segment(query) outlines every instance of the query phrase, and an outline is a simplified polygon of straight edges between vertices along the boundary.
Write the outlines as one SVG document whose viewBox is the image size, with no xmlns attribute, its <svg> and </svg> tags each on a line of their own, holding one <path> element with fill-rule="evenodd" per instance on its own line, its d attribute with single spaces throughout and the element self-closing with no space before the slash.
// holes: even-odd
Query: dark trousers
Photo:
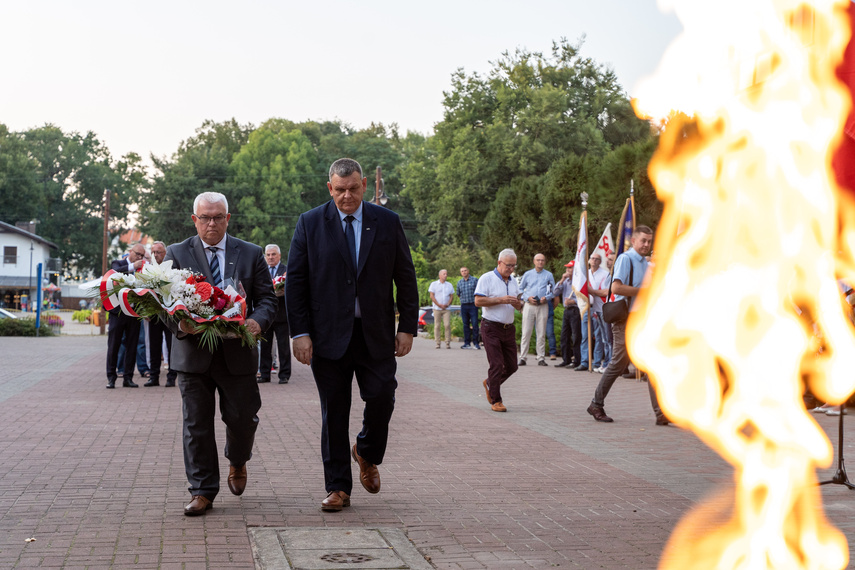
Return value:
<svg viewBox="0 0 855 570">
<path fill-rule="evenodd" d="M 288 322 L 287 321 L 274 322 L 269 329 L 264 333 L 264 337 L 260 344 L 260 374 L 263 379 L 269 379 L 271 374 L 272 362 L 272 349 L 274 336 L 277 343 L 279 363 L 278 376 L 281 380 L 290 378 L 291 374 L 291 353 Z"/>
<path fill-rule="evenodd" d="M 351 405 L 352 381 L 355 374 L 359 388 L 360 396 L 364 403 L 362 431 L 356 437 L 357 452 L 366 462 L 380 465 L 384 457 L 388 438 L 389 424 L 394 408 L 397 383 L 395 376 L 397 365 L 394 356 L 378 359 L 371 358 L 363 335 L 361 319 L 355 319 L 350 345 L 341 359 L 333 360 L 313 355 L 311 365 L 320 398 L 322 417 L 321 446 L 326 492 L 338 490 L 350 494 L 352 490 L 352 482 L 349 425 Z"/>
<path fill-rule="evenodd" d="M 481 323 L 481 335 L 489 364 L 487 380 L 491 398 L 494 402 L 502 402 L 500 387 L 518 369 L 517 356 L 517 348 L 515 334 L 515 327 L 513 323 L 506 325 L 483 319 Z"/>
<path fill-rule="evenodd" d="M 630 359 L 626 346 L 625 330 L 626 326 L 626 321 L 611 324 L 613 339 L 613 353 L 611 361 L 603 374 L 597 387 L 592 402 L 597 407 L 604 408 L 604 401 L 617 378 L 621 375 L 629 363 Z M 649 395 L 653 410 L 658 417 L 661 413 L 656 394 L 651 382 L 648 381 Z"/>
<path fill-rule="evenodd" d="M 113 383 L 117 380 L 117 364 L 120 346 L 124 345 L 123 376 L 124 381 L 131 381 L 133 378 L 141 321 L 135 317 L 130 317 L 120 311 L 116 313 L 111 313 L 108 322 L 108 348 L 106 364 L 106 371 L 108 382 Z"/>
<path fill-rule="evenodd" d="M 262 405 L 255 374 L 239 375 L 230 375 L 222 349 L 214 353 L 209 369 L 203 374 L 178 372 L 178 384 L 182 395 L 183 409 L 183 442 L 185 469 L 191 495 L 202 495 L 213 501 L 218 493 L 220 485 L 219 460 L 215 435 L 215 423 L 216 393 L 219 393 L 219 404 L 221 416 L 226 428 L 226 439 L 224 453 L 231 465 L 241 466 L 251 458 L 255 434 L 259 420 L 257 413 Z"/>
<path fill-rule="evenodd" d="M 477 345 L 480 343 L 479 336 L 479 327 L 478 310 L 474 303 L 467 303 L 460 306 L 461 317 L 463 322 L 464 340 L 464 345 Z"/>
<path fill-rule="evenodd" d="M 563 359 L 568 363 L 572 362 L 577 367 L 581 362 L 581 318 L 578 306 L 574 305 L 570 306 L 565 306 L 562 324 L 562 333 L 561 338 Z M 568 336 L 565 344 L 565 331 Z"/>
<path fill-rule="evenodd" d="M 150 373 L 150 380 L 154 382 L 159 381 L 161 367 L 163 338 L 165 338 L 167 346 L 167 350 L 171 353 L 172 339 L 173 335 L 160 319 L 152 319 L 149 323 L 149 351 L 151 360 Z M 167 383 L 174 383 L 178 373 L 170 367 L 167 373 Z"/>
</svg>

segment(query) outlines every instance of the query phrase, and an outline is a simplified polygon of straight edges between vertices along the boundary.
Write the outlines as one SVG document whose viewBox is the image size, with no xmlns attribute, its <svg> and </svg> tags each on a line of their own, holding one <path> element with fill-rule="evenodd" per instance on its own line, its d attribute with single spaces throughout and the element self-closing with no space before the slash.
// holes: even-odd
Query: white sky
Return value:
<svg viewBox="0 0 855 570">
<path fill-rule="evenodd" d="M 95 132 L 117 158 L 128 151 L 168 156 L 207 119 L 258 123 L 275 116 L 297 121 L 339 119 L 361 128 L 374 122 L 398 123 L 401 129 L 429 133 L 442 116 L 442 92 L 450 88 L 450 75 L 458 68 L 485 73 L 502 53 L 520 47 L 548 53 L 553 40 L 565 37 L 574 42 L 583 34 L 587 35 L 582 54 L 612 67 L 630 96 L 639 79 L 653 73 L 668 44 L 681 30 L 673 14 L 661 15 L 654 0 L 546 0 L 473 2 L 441 0 L 419 4 L 403 0 L 323 1 L 263 0 L 186 2 L 182 1 L 16 0 L 0 4 L 0 121 L 15 131 L 52 123 L 66 131 Z"/>
</svg>

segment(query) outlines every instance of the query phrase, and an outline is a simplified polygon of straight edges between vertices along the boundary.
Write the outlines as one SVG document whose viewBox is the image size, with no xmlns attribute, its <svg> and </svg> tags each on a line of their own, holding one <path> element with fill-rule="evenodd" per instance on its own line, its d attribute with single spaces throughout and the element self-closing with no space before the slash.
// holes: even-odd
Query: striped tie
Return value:
<svg viewBox="0 0 855 570">
<path fill-rule="evenodd" d="M 210 263 L 210 268 L 213 280 L 213 285 L 219 287 L 220 287 L 222 282 L 220 269 L 217 251 L 217 247 L 209 247 L 208 250 L 212 253 L 212 257 Z"/>
</svg>

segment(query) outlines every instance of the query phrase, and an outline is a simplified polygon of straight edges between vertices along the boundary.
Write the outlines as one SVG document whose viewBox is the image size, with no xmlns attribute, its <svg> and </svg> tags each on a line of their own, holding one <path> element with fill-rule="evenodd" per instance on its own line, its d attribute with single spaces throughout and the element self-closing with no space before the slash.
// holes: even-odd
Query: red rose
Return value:
<svg viewBox="0 0 855 570">
<path fill-rule="evenodd" d="M 224 309 L 228 303 L 228 298 L 224 296 L 221 296 L 215 299 L 217 300 L 212 301 L 212 305 L 215 310 L 219 311 Z"/>
<path fill-rule="evenodd" d="M 194 275 L 192 275 L 186 279 L 186 284 L 194 284 L 194 286 L 197 282 L 197 281 Z"/>
</svg>

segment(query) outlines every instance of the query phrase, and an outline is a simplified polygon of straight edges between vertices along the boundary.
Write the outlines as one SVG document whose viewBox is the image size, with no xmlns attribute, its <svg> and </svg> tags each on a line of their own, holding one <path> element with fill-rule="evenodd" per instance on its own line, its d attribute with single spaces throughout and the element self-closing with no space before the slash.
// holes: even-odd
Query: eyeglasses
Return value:
<svg viewBox="0 0 855 570">
<path fill-rule="evenodd" d="M 146 252 L 140 253 L 136 251 L 130 251 L 130 254 L 132 254 L 138 257 L 144 257 Z"/>
<path fill-rule="evenodd" d="M 213 222 L 216 224 L 220 224 L 226 219 L 226 215 L 220 215 L 212 217 L 202 215 L 204 216 L 196 216 L 197 220 L 203 224 L 203 225 L 207 225 Z"/>
<path fill-rule="evenodd" d="M 500 262 L 504 265 L 510 268 L 515 268 L 517 264 L 509 264 L 504 262 Z"/>
</svg>

